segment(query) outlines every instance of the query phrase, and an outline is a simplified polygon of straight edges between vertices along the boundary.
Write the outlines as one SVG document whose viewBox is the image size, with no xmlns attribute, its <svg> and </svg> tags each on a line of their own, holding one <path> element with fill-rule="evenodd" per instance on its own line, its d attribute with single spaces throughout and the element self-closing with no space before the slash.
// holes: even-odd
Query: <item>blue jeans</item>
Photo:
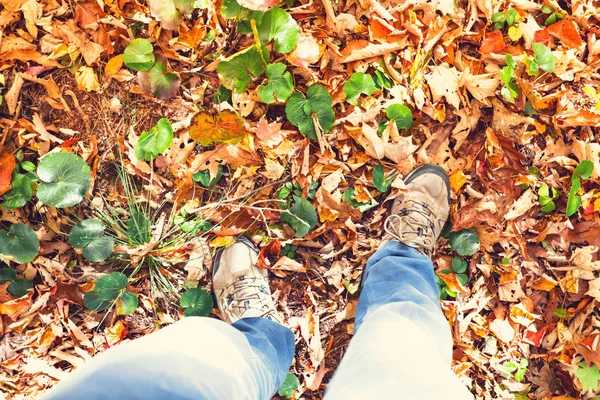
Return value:
<svg viewBox="0 0 600 400">
<path fill-rule="evenodd" d="M 150 335 L 106 351 L 76 370 L 71 376 L 48 393 L 43 400 L 145 399 L 194 399 L 257 400 L 270 399 L 286 377 L 294 355 L 294 336 L 288 328 L 270 320 L 259 318 L 242 319 L 231 325 L 215 319 L 189 317 Z M 325 400 L 368 399 L 473 399 L 471 395 L 451 371 L 452 343 L 449 326 L 439 307 L 437 288 L 431 260 L 414 249 L 398 242 L 388 242 L 369 259 L 365 272 L 355 322 L 355 334 L 339 367 L 327 389 Z"/>
</svg>

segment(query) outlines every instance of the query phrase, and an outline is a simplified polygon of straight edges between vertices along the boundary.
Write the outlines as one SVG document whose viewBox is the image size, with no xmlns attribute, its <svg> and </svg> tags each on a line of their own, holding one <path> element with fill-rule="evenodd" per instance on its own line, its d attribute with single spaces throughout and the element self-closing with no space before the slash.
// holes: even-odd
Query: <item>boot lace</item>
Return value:
<svg viewBox="0 0 600 400">
<path fill-rule="evenodd" d="M 386 220 L 384 224 L 384 229 L 386 233 L 398 241 L 425 251 L 429 254 L 435 243 L 433 238 L 436 237 L 435 232 L 435 225 L 433 221 L 433 213 L 428 204 L 424 202 L 412 199 L 405 199 L 403 203 L 404 207 L 398 213 L 390 215 Z"/>
</svg>

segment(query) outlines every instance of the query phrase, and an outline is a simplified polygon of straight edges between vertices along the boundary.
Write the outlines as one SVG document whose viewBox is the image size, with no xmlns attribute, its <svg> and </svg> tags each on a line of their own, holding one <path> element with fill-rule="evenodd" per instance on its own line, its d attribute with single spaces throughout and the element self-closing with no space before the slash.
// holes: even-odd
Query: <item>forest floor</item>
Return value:
<svg viewBox="0 0 600 400">
<path fill-rule="evenodd" d="M 567 2 L 455 0 L 321 0 L 195 0 L 0 0 L 0 305 L 0 399 L 36 399 L 96 353 L 153 332 L 184 317 L 180 296 L 197 288 L 209 293 L 213 253 L 244 233 L 260 247 L 260 266 L 269 269 L 277 307 L 296 336 L 296 355 L 290 371 L 299 381 L 283 397 L 320 399 L 351 338 L 361 274 L 368 258 L 379 247 L 387 206 L 406 189 L 402 177 L 418 164 L 437 163 L 449 173 L 452 189 L 450 224 L 433 259 L 443 309 L 454 336 L 453 371 L 478 399 L 592 399 L 600 393 L 600 260 L 600 73 L 600 7 L 592 0 Z M 43 159 L 54 153 L 73 153 L 89 165 L 91 180 L 77 206 L 58 207 L 43 199 Z M 72 229 L 85 219 L 100 219 L 110 243 L 110 255 L 97 262 L 74 244 Z M 24 260 L 8 244 L 18 223 L 32 227 L 39 244 L 31 259 Z M 98 288 L 122 272 L 126 279 L 116 296 L 103 299 Z M 218 316 L 218 310 L 196 302 L 186 310 Z M 19 206 L 8 206 L 16 188 L 30 193 Z M 106 307 L 90 307 L 90 296 L 107 301 Z M 22 178 L 29 171 L 36 176 L 24 187 Z"/>
</svg>

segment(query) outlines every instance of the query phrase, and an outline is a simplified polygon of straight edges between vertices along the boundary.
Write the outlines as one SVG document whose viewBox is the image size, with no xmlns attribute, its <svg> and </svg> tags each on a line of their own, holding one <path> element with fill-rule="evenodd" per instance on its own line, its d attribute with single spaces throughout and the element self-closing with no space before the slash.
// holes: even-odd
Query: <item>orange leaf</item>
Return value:
<svg viewBox="0 0 600 400">
<path fill-rule="evenodd" d="M 0 147 L 0 195 L 1 195 L 8 191 L 11 187 L 10 185 L 12 177 L 12 173 L 16 165 L 16 162 L 14 156 Z"/>
<path fill-rule="evenodd" d="M 505 49 L 505 45 L 501 31 L 497 30 L 488 34 L 483 40 L 481 48 L 479 53 L 498 53 Z"/>
<path fill-rule="evenodd" d="M 111 58 L 106 64 L 104 70 L 105 75 L 110 76 L 115 75 L 121 68 L 123 64 L 123 56 L 124 55 L 120 54 L 116 56 Z"/>
<path fill-rule="evenodd" d="M 543 44 L 547 46 L 550 44 L 550 40 L 551 40 L 550 34 L 547 28 L 546 28 L 539 30 L 534 33 L 534 42 L 540 43 Z"/>
<path fill-rule="evenodd" d="M 559 39 L 566 46 L 570 48 L 578 48 L 584 43 L 577 29 L 577 26 L 574 21 L 570 20 L 563 19 L 556 23 L 549 26 L 548 29 L 549 33 Z"/>
<path fill-rule="evenodd" d="M 223 143 L 234 144 L 240 141 L 247 133 L 245 129 L 243 121 L 241 117 L 232 111 L 226 110 L 217 114 L 215 118 L 209 114 L 204 112 L 198 113 L 193 119 L 190 128 L 190 135 L 192 139 L 205 146 L 215 143 Z"/>
</svg>

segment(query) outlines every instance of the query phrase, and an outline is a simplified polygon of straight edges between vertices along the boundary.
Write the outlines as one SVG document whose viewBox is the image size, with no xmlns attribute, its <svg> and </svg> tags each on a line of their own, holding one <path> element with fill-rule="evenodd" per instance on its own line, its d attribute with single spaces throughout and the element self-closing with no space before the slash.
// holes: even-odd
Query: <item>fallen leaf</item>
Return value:
<svg viewBox="0 0 600 400">
<path fill-rule="evenodd" d="M 1 195 L 8 191 L 11 187 L 12 174 L 14 169 L 16 165 L 16 161 L 13 155 L 0 146 L 0 195 Z"/>
<path fill-rule="evenodd" d="M 193 119 L 190 128 L 190 134 L 192 139 L 205 146 L 215 143 L 224 143 L 233 144 L 237 143 L 244 138 L 247 134 L 243 121 L 237 113 L 227 110 L 218 113 L 215 117 L 207 113 L 203 112 L 197 114 Z"/>
<path fill-rule="evenodd" d="M 100 85 L 96 74 L 93 69 L 87 66 L 81 66 L 78 70 L 75 75 L 75 79 L 77 84 L 79 88 L 88 92 L 99 91 L 100 89 Z"/>
</svg>

